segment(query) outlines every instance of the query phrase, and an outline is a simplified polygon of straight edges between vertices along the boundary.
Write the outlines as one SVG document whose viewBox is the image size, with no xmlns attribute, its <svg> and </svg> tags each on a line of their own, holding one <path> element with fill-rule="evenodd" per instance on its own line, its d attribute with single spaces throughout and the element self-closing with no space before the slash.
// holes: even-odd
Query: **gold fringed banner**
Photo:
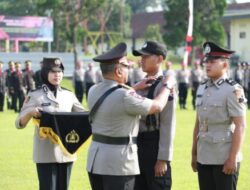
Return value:
<svg viewBox="0 0 250 190">
<path fill-rule="evenodd" d="M 83 144 L 91 135 L 91 126 L 89 123 L 88 116 L 88 112 L 74 112 L 76 113 L 68 112 L 52 112 L 54 113 L 43 112 L 40 121 L 39 129 L 39 133 L 42 138 L 49 138 L 53 143 L 58 144 L 59 144 L 63 151 L 67 154 L 71 155 L 77 152 Z"/>
</svg>

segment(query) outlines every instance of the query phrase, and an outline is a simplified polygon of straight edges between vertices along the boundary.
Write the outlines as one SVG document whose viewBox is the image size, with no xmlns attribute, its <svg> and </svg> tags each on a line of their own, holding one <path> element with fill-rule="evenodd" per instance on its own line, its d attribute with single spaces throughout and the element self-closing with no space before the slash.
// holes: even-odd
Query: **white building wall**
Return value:
<svg viewBox="0 0 250 190">
<path fill-rule="evenodd" d="M 241 55 L 240 56 L 240 59 L 246 61 L 250 61 L 250 18 L 245 18 L 247 19 L 235 19 L 231 20 L 231 49 L 235 50 L 237 54 Z"/>
</svg>

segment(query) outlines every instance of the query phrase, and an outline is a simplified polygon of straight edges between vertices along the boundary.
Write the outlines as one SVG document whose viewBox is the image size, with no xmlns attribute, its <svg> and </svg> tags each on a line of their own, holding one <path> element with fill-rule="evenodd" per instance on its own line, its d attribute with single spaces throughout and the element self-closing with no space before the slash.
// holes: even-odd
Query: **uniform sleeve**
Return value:
<svg viewBox="0 0 250 190">
<path fill-rule="evenodd" d="M 32 109 L 40 105 L 38 103 L 36 99 L 36 98 L 33 93 L 29 93 L 25 100 L 23 104 L 23 106 L 17 118 L 16 119 L 15 124 L 16 128 L 21 129 L 26 127 L 24 126 L 20 126 L 20 118 L 24 116 L 29 113 Z"/>
<path fill-rule="evenodd" d="M 149 99 L 143 97 L 138 94 L 134 91 L 132 90 L 128 90 L 125 94 L 124 101 L 125 109 L 129 114 L 136 115 L 147 115 L 149 112 L 151 108 L 153 101 Z"/>
<path fill-rule="evenodd" d="M 169 100 L 163 111 L 161 112 L 160 117 L 160 133 L 159 146 L 158 155 L 157 159 L 160 160 L 171 161 L 173 157 L 173 143 L 175 134 L 176 122 L 176 99 L 174 96 L 174 99 L 170 100 L 169 98 Z"/>
<path fill-rule="evenodd" d="M 227 104 L 229 115 L 229 116 L 233 117 L 237 117 L 244 116 L 246 113 L 246 101 L 247 101 L 244 94 L 243 88 L 239 85 L 235 85 L 233 90 L 228 94 L 227 100 Z"/>
<path fill-rule="evenodd" d="M 85 109 L 84 109 L 82 105 L 78 100 L 74 94 L 72 92 L 73 104 L 72 111 L 75 112 L 83 112 L 87 110 Z"/>
</svg>

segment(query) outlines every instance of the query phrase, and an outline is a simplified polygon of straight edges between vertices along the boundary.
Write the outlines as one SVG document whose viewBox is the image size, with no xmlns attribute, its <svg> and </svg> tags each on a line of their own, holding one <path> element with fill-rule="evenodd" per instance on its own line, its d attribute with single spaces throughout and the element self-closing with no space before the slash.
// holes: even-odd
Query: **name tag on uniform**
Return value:
<svg viewBox="0 0 250 190">
<path fill-rule="evenodd" d="M 41 106 L 50 106 L 51 105 L 50 101 L 49 103 L 42 103 Z"/>
</svg>

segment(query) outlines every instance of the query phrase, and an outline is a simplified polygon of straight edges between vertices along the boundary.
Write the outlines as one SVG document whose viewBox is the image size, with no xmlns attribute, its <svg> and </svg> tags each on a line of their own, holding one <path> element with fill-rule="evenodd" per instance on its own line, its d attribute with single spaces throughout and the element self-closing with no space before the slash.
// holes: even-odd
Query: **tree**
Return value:
<svg viewBox="0 0 250 190">
<path fill-rule="evenodd" d="M 193 40 L 193 45 L 199 45 L 206 40 L 216 41 L 219 44 L 223 44 L 225 38 L 225 34 L 224 29 L 220 21 L 220 19 L 223 15 L 224 10 L 226 6 L 226 0 L 194 0 L 194 17 Z M 188 18 L 189 14 L 188 9 L 188 0 L 166 0 L 166 8 L 165 17 L 167 21 L 166 28 L 166 32 L 164 36 L 164 40 L 170 47 L 175 48 L 184 45 L 188 24 Z"/>
<path fill-rule="evenodd" d="M 155 25 L 149 25 L 146 30 L 145 33 L 144 37 L 145 37 L 146 40 L 150 40 L 154 41 L 163 42 L 163 38 L 160 30 L 160 26 L 157 24 Z"/>
<path fill-rule="evenodd" d="M 2 15 L 22 16 L 29 15 L 35 15 L 37 14 L 36 9 L 36 4 L 32 2 L 35 0 L 17 0 L 19 1 L 14 0 L 10 0 L 6 1 L 7 0 L 0 2 L 0 11 Z"/>
</svg>

